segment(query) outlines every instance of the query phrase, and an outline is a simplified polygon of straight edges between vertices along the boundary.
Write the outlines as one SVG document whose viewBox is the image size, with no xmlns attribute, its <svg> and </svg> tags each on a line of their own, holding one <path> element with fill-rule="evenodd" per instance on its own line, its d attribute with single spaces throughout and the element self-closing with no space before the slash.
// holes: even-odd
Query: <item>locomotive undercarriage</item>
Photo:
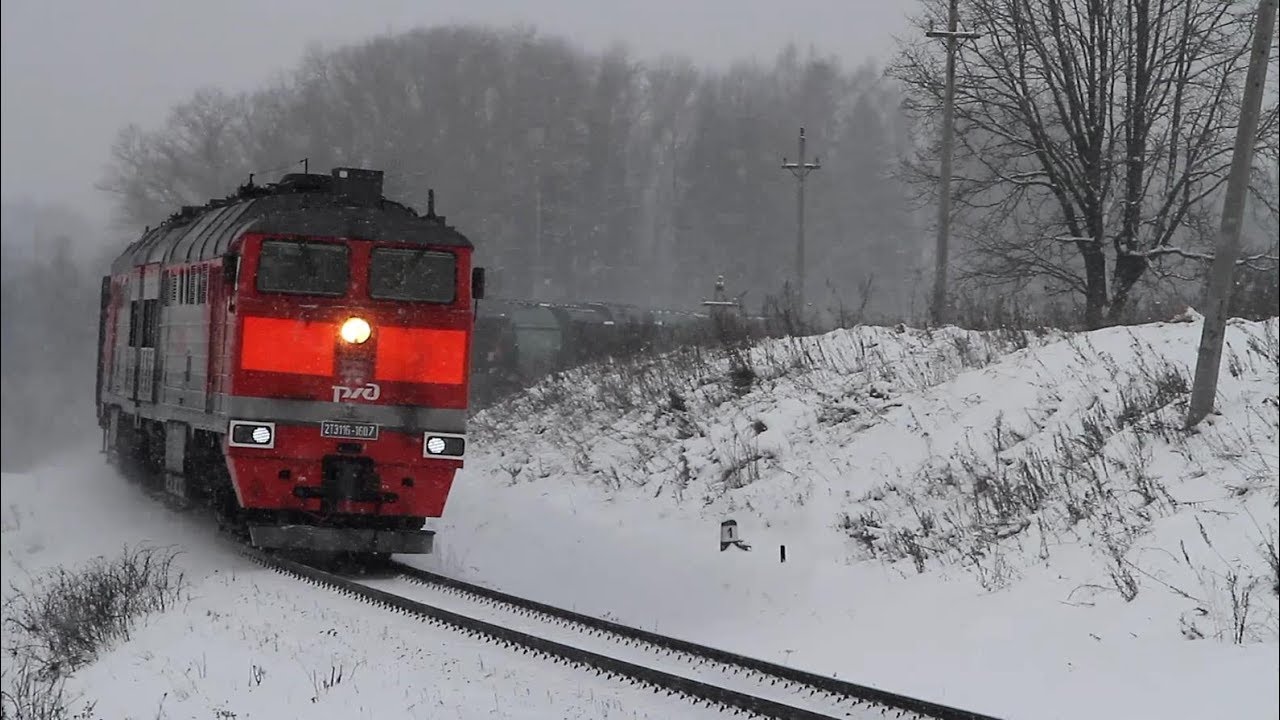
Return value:
<svg viewBox="0 0 1280 720">
<path fill-rule="evenodd" d="M 364 473 L 371 471 L 344 461 L 332 464 L 321 487 L 315 489 L 315 497 L 321 499 L 322 512 L 317 513 L 294 510 L 247 509 L 240 506 L 222 452 L 222 434 L 204 430 L 192 430 L 184 445 L 181 473 L 174 470 L 172 461 L 167 462 L 166 424 L 117 412 L 104 432 L 104 452 L 129 480 L 139 483 L 150 492 L 164 494 L 166 500 L 181 508 L 201 507 L 212 511 L 220 530 L 261 548 L 301 551 L 361 561 L 386 559 L 393 553 L 430 553 L 435 533 L 422 530 L 424 517 L 333 513 L 332 506 L 338 500 L 376 501 L 382 498 L 368 496 Z"/>
</svg>

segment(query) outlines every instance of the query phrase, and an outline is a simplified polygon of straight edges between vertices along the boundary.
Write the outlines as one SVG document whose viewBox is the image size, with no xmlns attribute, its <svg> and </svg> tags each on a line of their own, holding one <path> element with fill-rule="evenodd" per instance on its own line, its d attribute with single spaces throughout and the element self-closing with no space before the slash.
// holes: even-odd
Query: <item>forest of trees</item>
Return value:
<svg viewBox="0 0 1280 720">
<path fill-rule="evenodd" d="M 920 319 L 931 265 L 943 48 L 922 31 L 944 20 L 946 0 L 924 0 L 915 39 L 905 40 L 886 74 L 869 63 L 849 70 L 832 58 L 785 48 L 771 65 L 744 62 L 713 72 L 676 57 L 641 62 L 620 49 L 591 54 L 559 38 L 524 30 L 440 27 L 387 36 L 305 57 L 297 67 L 252 93 L 198 89 L 153 130 L 130 125 L 119 134 L 102 187 L 116 195 L 121 226 L 131 232 L 159 221 L 179 206 L 226 195 L 253 173 L 266 182 L 308 160 L 313 171 L 349 164 L 385 170 L 389 195 L 421 208 L 434 187 L 443 213 L 475 240 L 498 295 L 516 298 L 619 301 L 659 307 L 687 307 L 708 296 L 717 274 L 755 310 L 794 278 L 795 180 L 778 166 L 803 126 L 823 165 L 807 182 L 807 297 L 812 312 L 857 308 L 859 318 Z M 1147 318 L 1195 300 L 1216 231 L 1251 27 L 1250 6 L 1205 0 L 1168 4 L 1143 0 L 1081 5 L 1070 12 L 1046 0 L 962 0 L 962 18 L 983 37 L 965 44 L 958 64 L 953 301 L 1004 303 L 1041 312 L 1054 305 L 1086 326 Z M 1277 112 L 1273 90 L 1260 129 L 1254 199 L 1243 241 L 1255 260 L 1239 272 L 1252 297 L 1275 296 Z"/>
<path fill-rule="evenodd" d="M 722 72 L 704 71 L 677 57 L 641 63 L 620 49 L 592 55 L 559 39 L 525 31 L 443 27 L 378 38 L 334 51 L 310 54 L 296 69 L 256 92 L 235 95 L 204 88 L 173 109 L 166 123 L 155 129 L 126 128 L 119 136 L 104 187 L 117 194 L 122 222 L 131 229 L 160 221 L 176 207 L 226 195 L 255 171 L 260 181 L 300 169 L 296 161 L 307 157 L 313 172 L 348 164 L 385 170 L 388 195 L 424 209 L 428 187 L 436 190 L 440 211 L 477 243 L 480 262 L 490 267 L 494 291 L 506 297 L 630 302 L 660 307 L 685 307 L 709 296 L 717 274 L 754 309 L 792 278 L 795 237 L 794 179 L 779 167 L 783 155 L 793 155 L 801 125 L 824 166 L 808 180 L 808 295 L 820 309 L 861 303 L 864 290 L 871 293 L 869 308 L 885 316 L 905 313 L 915 292 L 900 281 L 925 266 L 925 241 L 893 171 L 908 142 L 897 96 L 873 66 L 844 70 L 836 60 L 785 49 L 771 66 L 743 63 Z M 868 283 L 868 278 L 895 278 L 895 282 Z"/>
</svg>

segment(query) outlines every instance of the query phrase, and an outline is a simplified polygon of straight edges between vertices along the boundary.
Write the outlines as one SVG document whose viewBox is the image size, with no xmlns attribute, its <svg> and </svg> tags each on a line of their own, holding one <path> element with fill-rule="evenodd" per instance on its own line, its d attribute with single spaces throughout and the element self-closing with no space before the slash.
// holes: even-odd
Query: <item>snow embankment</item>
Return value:
<svg viewBox="0 0 1280 720">
<path fill-rule="evenodd" d="M 1217 413 L 1190 433 L 1182 428 L 1200 324 L 1168 323 L 1079 334 L 859 328 L 808 338 L 764 341 L 749 349 L 682 353 L 564 373 L 478 416 L 470 458 L 441 524 L 441 556 L 431 564 L 503 588 L 716 645 L 990 713 L 1018 718 L 1277 716 L 1277 511 L 1278 321 L 1230 324 Z M 733 517 L 754 552 L 719 551 L 719 523 Z"/>
</svg>

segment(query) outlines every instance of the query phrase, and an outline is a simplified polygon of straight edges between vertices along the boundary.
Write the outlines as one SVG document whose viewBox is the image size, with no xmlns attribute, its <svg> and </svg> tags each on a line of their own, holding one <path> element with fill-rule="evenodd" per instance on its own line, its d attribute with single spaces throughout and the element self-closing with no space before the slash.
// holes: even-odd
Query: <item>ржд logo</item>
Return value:
<svg viewBox="0 0 1280 720">
<path fill-rule="evenodd" d="M 336 385 L 332 386 L 333 394 L 333 403 L 360 399 L 374 401 L 380 397 L 380 385 L 371 382 L 361 386 L 352 387 Z"/>
</svg>

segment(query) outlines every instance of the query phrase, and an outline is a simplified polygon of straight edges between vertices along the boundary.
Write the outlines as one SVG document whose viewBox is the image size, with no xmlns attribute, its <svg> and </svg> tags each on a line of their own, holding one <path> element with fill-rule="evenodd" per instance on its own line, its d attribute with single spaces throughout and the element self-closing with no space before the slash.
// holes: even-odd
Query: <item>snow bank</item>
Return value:
<svg viewBox="0 0 1280 720">
<path fill-rule="evenodd" d="M 441 554 L 427 563 L 480 582 L 696 640 L 982 711 L 1019 718 L 1277 716 L 1277 628 L 1274 549 L 1277 525 L 1277 321 L 1231 324 L 1216 414 L 1190 434 L 1181 428 L 1200 323 L 1169 323 L 1077 334 L 857 328 L 811 338 L 773 340 L 730 353 L 690 350 L 659 358 L 577 370 L 549 380 L 478 417 L 472 454 L 441 524 Z M 731 516 L 754 551 L 719 550 L 718 525 Z"/>
</svg>

